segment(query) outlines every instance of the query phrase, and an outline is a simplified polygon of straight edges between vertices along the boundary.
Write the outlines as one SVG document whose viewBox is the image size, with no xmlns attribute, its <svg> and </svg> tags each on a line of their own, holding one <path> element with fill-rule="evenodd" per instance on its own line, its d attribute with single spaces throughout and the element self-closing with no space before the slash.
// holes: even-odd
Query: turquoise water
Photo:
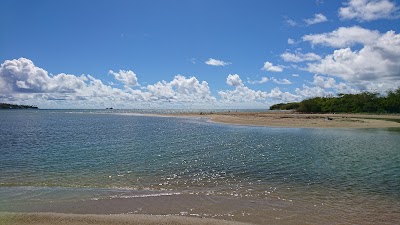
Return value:
<svg viewBox="0 0 400 225">
<path fill-rule="evenodd" d="M 400 132 L 395 130 L 375 129 L 326 129 L 274 128 L 227 125 L 211 123 L 205 119 L 187 119 L 181 118 L 138 116 L 136 111 L 123 111 L 11 110 L 0 112 L 0 210 L 9 210 L 9 206 L 30 202 L 47 202 L 80 199 L 97 199 L 156 196 L 185 193 L 263 199 L 270 198 L 287 200 L 301 204 L 319 205 L 328 204 L 346 211 L 361 203 L 373 210 L 378 206 L 380 211 L 390 210 L 394 215 L 399 216 L 400 188 Z"/>
</svg>

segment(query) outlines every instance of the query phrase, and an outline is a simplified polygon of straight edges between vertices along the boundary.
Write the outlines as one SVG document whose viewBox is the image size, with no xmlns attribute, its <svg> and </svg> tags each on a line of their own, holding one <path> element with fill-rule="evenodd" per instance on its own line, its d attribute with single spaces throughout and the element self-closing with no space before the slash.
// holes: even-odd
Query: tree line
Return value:
<svg viewBox="0 0 400 225">
<path fill-rule="evenodd" d="M 0 103 L 0 109 L 38 109 L 38 107 L 37 106 L 27 105 L 20 105 L 12 104 L 4 103 Z"/>
<path fill-rule="evenodd" d="M 378 113 L 400 113 L 400 88 L 386 92 L 388 95 L 383 96 L 373 92 L 363 92 L 356 94 L 338 94 L 338 96 L 318 97 L 307 99 L 300 102 L 283 103 L 272 105 L 269 110 L 294 110 L 298 112 L 307 113 Z"/>
</svg>

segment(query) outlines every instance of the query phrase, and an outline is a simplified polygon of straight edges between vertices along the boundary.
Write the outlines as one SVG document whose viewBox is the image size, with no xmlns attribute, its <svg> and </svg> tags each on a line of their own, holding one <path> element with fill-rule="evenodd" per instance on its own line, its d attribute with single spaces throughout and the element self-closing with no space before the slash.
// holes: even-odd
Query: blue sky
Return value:
<svg viewBox="0 0 400 225">
<path fill-rule="evenodd" d="M 209 0 L 86 1 L 5 0 L 0 3 L 0 33 L 0 102 L 24 104 L 35 104 L 42 108 L 102 108 L 106 107 L 125 108 L 266 108 L 273 103 L 296 101 L 312 97 L 364 91 L 376 91 L 381 93 L 400 86 L 400 67 L 399 2 L 390 0 L 344 0 L 340 1 L 322 0 L 281 1 Z"/>
</svg>

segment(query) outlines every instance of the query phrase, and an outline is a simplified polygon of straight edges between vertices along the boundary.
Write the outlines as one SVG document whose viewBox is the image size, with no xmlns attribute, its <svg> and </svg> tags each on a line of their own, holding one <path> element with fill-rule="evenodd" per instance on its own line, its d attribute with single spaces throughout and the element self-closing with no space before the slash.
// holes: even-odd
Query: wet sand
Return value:
<svg viewBox="0 0 400 225">
<path fill-rule="evenodd" d="M 117 218 L 120 217 L 124 220 L 125 217 L 130 216 L 131 222 L 125 224 L 247 224 L 276 224 L 278 218 L 296 215 L 297 209 L 293 209 L 292 202 L 275 199 L 251 198 L 243 198 L 228 196 L 214 196 L 191 194 L 179 194 L 181 195 L 142 197 L 144 198 L 123 198 L 94 200 L 72 201 L 48 202 L 41 202 L 19 205 L 19 206 L 0 208 L 0 211 L 21 213 L 23 214 L 16 214 L 19 222 L 5 224 L 42 224 L 47 220 L 52 220 L 54 224 L 61 224 L 54 222 L 54 217 L 48 217 L 48 215 L 57 215 L 65 213 L 79 216 L 90 215 L 85 219 L 91 219 L 95 215 L 114 215 L 109 220 L 121 221 Z M 43 215 L 43 213 L 51 213 L 41 218 L 43 223 L 30 223 L 22 221 L 28 221 L 36 215 Z M 0 212 L 0 224 L 2 225 L 5 217 Z M 304 220 L 304 217 L 293 216 L 297 220 Z M 289 221 L 285 220 L 285 224 L 296 224 Z M 12 215 L 5 214 L 8 219 Z M 29 215 L 25 220 L 24 215 Z M 75 224 L 68 221 L 68 224 Z M 170 219 L 174 222 L 169 223 Z"/>
<path fill-rule="evenodd" d="M 244 223 L 204 218 L 197 218 L 177 216 L 164 216 L 142 215 L 96 215 L 90 214 L 86 215 L 53 213 L 0 213 L 0 224 L 9 225 L 53 225 L 57 224 L 70 225 L 157 225 L 200 225 L 226 225 L 230 224 L 235 225 L 247 225 Z"/>
<path fill-rule="evenodd" d="M 187 113 L 163 115 L 165 116 L 208 118 L 212 122 L 232 124 L 243 125 L 261 126 L 282 127 L 314 128 L 400 128 L 400 115 L 384 115 L 350 114 L 302 114 L 287 112 L 227 112 L 221 113 Z M 390 120 L 398 120 L 396 121 L 388 121 Z"/>
<path fill-rule="evenodd" d="M 0 225 L 18 225 L 33 224 L 37 225 L 58 224 L 72 225 L 107 224 L 123 224 L 127 225 L 134 224 L 195 224 L 267 224 L 286 225 L 309 224 L 363 224 L 367 225 L 384 224 L 396 224 L 400 219 L 400 215 L 398 211 L 399 203 L 395 199 L 377 198 L 367 204 L 363 196 L 354 196 L 350 202 L 346 197 L 332 201 L 329 197 L 325 201 L 293 199 L 285 199 L 278 196 L 260 197 L 253 197 L 217 196 L 197 194 L 183 194 L 179 195 L 138 198 L 125 198 L 93 200 L 32 203 L 6 208 L 0 211 L 16 213 L 0 213 Z"/>
</svg>

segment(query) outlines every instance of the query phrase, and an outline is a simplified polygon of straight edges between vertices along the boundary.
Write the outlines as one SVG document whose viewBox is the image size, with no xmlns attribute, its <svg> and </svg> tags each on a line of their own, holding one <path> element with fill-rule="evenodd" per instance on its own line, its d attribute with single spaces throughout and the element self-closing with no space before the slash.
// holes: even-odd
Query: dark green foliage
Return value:
<svg viewBox="0 0 400 225">
<path fill-rule="evenodd" d="M 301 101 L 297 110 L 299 112 L 320 112 L 322 111 L 321 106 L 323 106 L 323 102 L 322 104 L 323 98 L 319 97 L 316 98 L 308 99 Z"/>
<path fill-rule="evenodd" d="M 0 109 L 38 109 L 38 107 L 36 106 L 22 105 L 10 104 L 4 103 L 0 103 Z"/>
<path fill-rule="evenodd" d="M 281 109 L 279 110 L 285 109 L 293 105 L 296 105 L 296 108 L 290 108 L 292 109 L 296 109 L 296 111 L 306 113 L 336 113 L 334 112 L 343 113 L 400 113 L 400 87 L 396 91 L 389 91 L 386 96 L 379 96 L 378 93 L 364 92 L 356 94 L 338 94 L 338 97 L 318 97 L 304 100 L 298 103 L 291 103 L 283 104 L 283 103 L 271 106 L 270 109 L 272 110 Z"/>
<path fill-rule="evenodd" d="M 290 103 L 282 103 L 274 105 L 273 104 L 270 108 L 270 110 L 294 110 L 298 108 L 300 103 L 294 102 Z"/>
<path fill-rule="evenodd" d="M 400 112 L 400 88 L 394 91 L 389 91 L 387 97 L 381 101 L 383 102 L 381 103 L 387 112 Z"/>
</svg>

